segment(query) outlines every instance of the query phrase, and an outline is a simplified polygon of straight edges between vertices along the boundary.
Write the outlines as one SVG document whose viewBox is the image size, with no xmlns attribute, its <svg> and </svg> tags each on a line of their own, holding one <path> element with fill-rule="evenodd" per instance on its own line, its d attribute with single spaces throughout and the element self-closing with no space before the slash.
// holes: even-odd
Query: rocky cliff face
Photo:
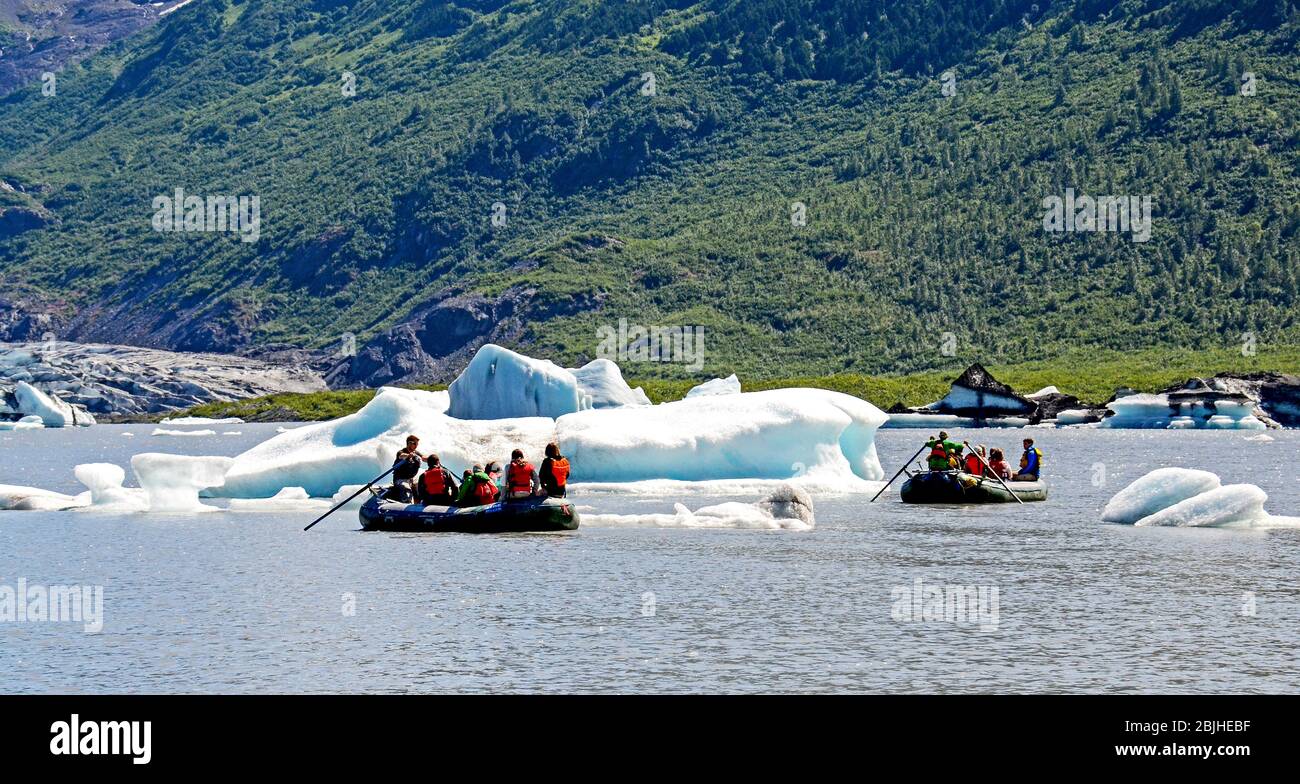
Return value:
<svg viewBox="0 0 1300 784">
<path fill-rule="evenodd" d="M 0 97 L 39 79 L 44 72 L 57 72 L 67 65 L 89 56 L 105 46 L 154 23 L 171 10 L 185 4 L 189 0 L 168 0 L 162 3 L 145 0 L 0 0 Z"/>
</svg>

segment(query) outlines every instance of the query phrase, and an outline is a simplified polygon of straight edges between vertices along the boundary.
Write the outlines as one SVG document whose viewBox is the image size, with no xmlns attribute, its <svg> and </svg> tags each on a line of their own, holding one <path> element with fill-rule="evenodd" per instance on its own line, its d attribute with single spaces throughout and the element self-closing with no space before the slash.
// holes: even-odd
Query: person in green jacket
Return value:
<svg viewBox="0 0 1300 784">
<path fill-rule="evenodd" d="M 474 465 L 472 471 L 467 473 L 456 499 L 456 505 L 462 507 L 471 507 L 494 503 L 499 496 L 499 490 L 492 478 L 480 465 Z M 483 487 L 481 491 L 476 488 Z"/>
<path fill-rule="evenodd" d="M 964 445 L 949 439 L 946 431 L 940 431 L 938 437 L 927 440 L 926 445 L 930 450 L 927 460 L 927 465 L 930 471 L 943 471 L 958 468 L 961 462 L 961 456 L 964 449 Z"/>
</svg>

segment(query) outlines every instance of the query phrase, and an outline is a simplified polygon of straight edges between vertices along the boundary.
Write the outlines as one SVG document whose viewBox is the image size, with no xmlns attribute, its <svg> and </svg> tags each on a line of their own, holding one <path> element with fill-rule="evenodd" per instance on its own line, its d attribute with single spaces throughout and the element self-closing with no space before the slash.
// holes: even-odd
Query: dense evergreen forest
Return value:
<svg viewBox="0 0 1300 784">
<path fill-rule="evenodd" d="M 596 355 L 601 326 L 702 325 L 707 336 L 704 369 L 652 362 L 632 374 L 668 378 L 741 372 L 745 377 L 906 372 L 1079 356 L 1089 350 L 1264 348 L 1296 343 L 1300 250 L 1300 5 L 1294 0 L 698 0 L 457 0 L 196 0 L 152 27 L 59 74 L 53 95 L 36 83 L 0 102 L 0 307 L 46 309 L 67 338 L 239 352 L 279 343 L 326 349 L 353 333 L 364 351 L 423 353 L 407 380 L 444 378 L 461 348 L 489 338 L 574 365 Z M 182 187 L 186 193 L 259 196 L 259 236 L 155 231 L 155 200 Z M 1150 232 L 1091 230 L 1071 214 L 1069 230 L 1047 231 L 1048 201 L 1069 195 L 1148 200 Z"/>
</svg>

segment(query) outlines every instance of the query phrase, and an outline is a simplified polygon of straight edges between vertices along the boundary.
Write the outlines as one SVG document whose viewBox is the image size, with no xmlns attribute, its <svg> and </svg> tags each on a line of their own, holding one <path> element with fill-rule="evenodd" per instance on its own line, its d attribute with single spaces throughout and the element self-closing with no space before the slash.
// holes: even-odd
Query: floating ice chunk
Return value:
<svg viewBox="0 0 1300 784">
<path fill-rule="evenodd" d="M 868 402 L 838 392 L 816 389 L 782 389 L 759 392 L 699 397 L 643 408 L 590 410 L 568 415 L 556 420 L 559 441 L 574 467 L 574 479 L 586 482 L 627 482 L 648 479 L 710 480 L 743 478 L 778 479 L 805 476 L 841 481 L 847 486 L 857 479 L 877 480 L 883 477 L 874 442 L 876 429 L 888 419 L 885 414 Z"/>
<path fill-rule="evenodd" d="M 737 394 L 742 391 L 741 385 L 735 373 L 726 378 L 716 378 L 698 385 L 689 390 L 686 394 L 686 398 L 715 395 Z"/>
<path fill-rule="evenodd" d="M 33 415 L 23 417 L 16 421 L 6 421 L 0 422 L 0 430 L 26 430 L 43 429 L 45 426 L 41 417 Z"/>
<path fill-rule="evenodd" d="M 1117 399 L 1107 404 L 1107 408 L 1115 413 L 1101 422 L 1103 428 L 1167 428 L 1171 419 L 1171 410 L 1168 397 L 1164 395 L 1146 394 L 1136 394 Z"/>
<path fill-rule="evenodd" d="M 1266 434 L 1258 434 L 1260 435 L 1251 436 L 1244 439 L 1245 441 L 1254 442 L 1271 442 L 1275 440 L 1273 437 Z"/>
<path fill-rule="evenodd" d="M 631 406 L 649 406 L 651 402 L 641 387 L 630 388 L 624 379 L 618 366 L 610 360 L 601 358 L 594 360 L 579 368 L 571 371 L 582 393 L 589 397 L 593 408 L 605 408 Z"/>
<path fill-rule="evenodd" d="M 524 356 L 494 344 L 487 344 L 480 348 L 466 368 L 449 386 L 450 404 L 447 412 L 450 416 L 462 419 L 500 419 L 542 416 L 554 418 L 591 407 L 591 399 L 581 392 L 574 374 L 547 360 L 539 360 Z"/>
<path fill-rule="evenodd" d="M 1135 394 L 1116 399 L 1106 406 L 1115 414 L 1102 420 L 1101 426 L 1107 428 L 1140 429 L 1228 429 L 1261 430 L 1266 428 L 1265 424 L 1254 415 L 1254 402 L 1248 399 L 1222 398 L 1208 401 L 1193 397 L 1173 400 L 1167 394 Z"/>
<path fill-rule="evenodd" d="M 341 509 L 359 509 L 371 496 L 367 493 L 362 493 L 353 498 L 353 494 L 362 489 L 365 485 L 359 484 L 354 485 L 345 485 L 339 488 L 338 492 L 334 494 L 330 500 L 331 506 L 341 504 L 347 499 L 347 504 L 339 508 Z"/>
<path fill-rule="evenodd" d="M 978 427 L 980 423 L 973 418 L 942 414 L 925 414 L 904 412 L 887 414 L 888 420 L 884 426 L 890 428 L 941 429 L 971 427 Z"/>
<path fill-rule="evenodd" d="M 1167 526 L 1190 527 L 1221 526 L 1246 526 L 1267 521 L 1268 515 L 1262 508 L 1267 496 L 1263 490 L 1253 485 L 1245 484 L 1235 484 L 1218 487 L 1199 494 L 1137 520 L 1136 526 Z"/>
<path fill-rule="evenodd" d="M 1056 417 L 1055 421 L 1058 426 L 1069 426 L 1085 424 L 1089 423 L 1091 418 L 1091 412 L 1085 409 L 1067 409 L 1059 412 Z"/>
<path fill-rule="evenodd" d="M 13 390 L 20 412 L 41 417 L 45 427 L 89 426 L 95 424 L 95 418 L 83 409 L 78 408 L 46 394 L 25 381 L 19 381 Z"/>
<path fill-rule="evenodd" d="M 171 417 L 162 419 L 160 424 L 184 425 L 222 425 L 245 424 L 244 420 L 238 417 L 220 418 L 216 418 L 185 416 L 183 417 Z"/>
<path fill-rule="evenodd" d="M 90 501 L 90 493 L 73 496 L 37 488 L 12 485 L 0 485 L 0 510 L 25 511 L 59 511 L 88 505 Z"/>
<path fill-rule="evenodd" d="M 1043 396 L 1060 394 L 1059 389 L 1055 386 L 1047 386 L 1031 394 L 1025 395 L 1025 397 L 1032 400 Z"/>
<path fill-rule="evenodd" d="M 256 499 L 232 499 L 229 504 L 230 511 L 313 511 L 328 509 L 332 504 L 327 500 L 310 498 L 306 490 L 300 487 L 286 487 L 270 498 Z"/>
<path fill-rule="evenodd" d="M 222 487 L 226 474 L 234 464 L 234 459 L 223 457 L 189 456 L 152 453 L 142 453 L 132 457 L 131 462 L 133 471 L 147 494 L 150 512 L 191 512 L 210 511 L 217 508 L 200 503 L 198 495 L 201 490 Z"/>
<path fill-rule="evenodd" d="M 146 494 L 140 489 L 124 487 L 125 471 L 118 465 L 107 463 L 78 464 L 74 469 L 74 474 L 78 480 L 90 490 L 90 509 L 120 511 L 145 511 L 149 504 Z"/>
<path fill-rule="evenodd" d="M 583 525 L 589 527 L 663 527 L 774 529 L 807 531 L 815 527 L 812 498 L 802 489 L 791 484 L 784 484 L 766 499 L 757 503 L 730 502 L 704 507 L 693 512 L 680 503 L 674 505 L 675 513 L 623 514 L 583 514 Z"/>
<path fill-rule="evenodd" d="M 196 430 L 182 430 L 159 428 L 155 428 L 150 435 L 154 436 L 209 436 L 216 435 L 215 431 L 210 429 Z"/>
<path fill-rule="evenodd" d="M 389 468 L 409 433 L 421 437 L 420 452 L 438 454 L 444 464 L 457 475 L 474 464 L 495 460 L 504 464 L 516 446 L 538 465 L 545 445 L 555 439 L 555 421 L 539 417 L 499 420 L 461 420 L 436 411 L 437 392 L 384 387 L 358 412 L 335 420 L 305 425 L 279 434 L 238 456 L 221 492 L 225 497 L 266 498 L 285 487 L 302 486 L 314 497 L 330 497 L 343 485 L 368 483 Z"/>
<path fill-rule="evenodd" d="M 1221 483 L 1218 476 L 1208 471 L 1170 467 L 1153 470 L 1131 483 L 1114 496 L 1104 509 L 1101 516 L 1104 521 L 1130 524 L 1166 508 L 1205 492 L 1218 488 Z"/>
</svg>

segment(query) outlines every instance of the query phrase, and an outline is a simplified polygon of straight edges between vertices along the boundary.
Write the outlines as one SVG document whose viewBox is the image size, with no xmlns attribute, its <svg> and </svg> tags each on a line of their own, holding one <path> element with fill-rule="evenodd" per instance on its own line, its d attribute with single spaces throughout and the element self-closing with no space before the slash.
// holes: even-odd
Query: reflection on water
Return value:
<svg viewBox="0 0 1300 784">
<path fill-rule="evenodd" d="M 893 489 L 871 506 L 862 497 L 818 498 L 816 531 L 583 529 L 571 534 L 475 536 L 359 533 L 353 514 L 341 513 L 303 534 L 312 514 L 223 513 L 189 517 L 0 512 L 0 584 L 104 585 L 104 630 L 87 636 L 76 623 L 0 622 L 0 690 L 7 692 L 448 692 L 504 691 L 729 692 L 1008 692 L 1282 692 L 1300 687 L 1294 651 L 1300 626 L 1300 531 L 1145 529 L 1099 524 L 1097 511 L 1123 484 L 1162 464 L 1209 468 L 1230 481 L 1263 486 L 1274 514 L 1300 514 L 1299 433 L 1274 433 L 1274 442 L 1246 442 L 1250 434 L 1033 430 L 1046 458 L 1052 498 L 1041 504 L 950 509 L 904 506 Z M 145 427 L 10 433 L 0 437 L 1 482 L 75 491 L 71 467 L 82 461 L 126 462 L 138 451 L 233 454 L 274 433 L 274 426 L 241 425 L 241 435 L 174 439 L 149 438 Z M 941 620 L 898 620 L 894 598 L 920 580 L 925 586 L 997 588 L 997 629 Z M 664 499 L 659 506 L 604 495 L 584 500 L 603 512 L 669 511 L 676 499 L 696 508 L 717 498 Z M 882 459 L 891 474 L 926 434 L 885 430 L 880 437 Z M 1012 450 L 1024 433 L 1018 430 L 954 434 Z"/>
</svg>

